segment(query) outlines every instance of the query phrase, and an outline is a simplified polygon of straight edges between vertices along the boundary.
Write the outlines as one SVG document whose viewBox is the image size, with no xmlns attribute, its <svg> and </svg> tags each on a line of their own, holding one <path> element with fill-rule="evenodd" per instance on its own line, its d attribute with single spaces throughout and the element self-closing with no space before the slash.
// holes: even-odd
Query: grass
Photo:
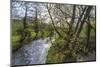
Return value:
<svg viewBox="0 0 100 67">
<path fill-rule="evenodd" d="M 62 63 L 65 57 L 64 52 L 66 51 L 63 50 L 64 40 L 60 38 L 56 38 L 56 39 L 53 43 L 53 44 L 50 49 L 49 49 L 47 58 L 46 63 Z M 60 52 L 60 50 L 61 50 L 61 51 Z M 63 51 L 63 52 L 62 53 L 62 51 Z"/>
<path fill-rule="evenodd" d="M 12 50 L 15 50 L 19 48 L 18 44 L 19 46 L 19 42 L 21 38 L 21 36 L 17 35 L 13 35 L 12 38 Z"/>
</svg>

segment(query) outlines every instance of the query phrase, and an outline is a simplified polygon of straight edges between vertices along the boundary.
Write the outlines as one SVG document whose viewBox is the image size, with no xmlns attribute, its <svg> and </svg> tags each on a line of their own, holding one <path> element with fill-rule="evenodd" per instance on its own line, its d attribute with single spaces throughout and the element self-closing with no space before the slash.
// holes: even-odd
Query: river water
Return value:
<svg viewBox="0 0 100 67">
<path fill-rule="evenodd" d="M 50 38 L 45 38 L 47 39 L 41 39 L 34 41 L 30 44 L 29 45 L 25 45 L 17 51 L 12 54 L 12 65 L 23 65 L 36 64 L 45 64 L 47 53 L 48 55 L 48 49 L 50 48 L 51 44 Z"/>
</svg>

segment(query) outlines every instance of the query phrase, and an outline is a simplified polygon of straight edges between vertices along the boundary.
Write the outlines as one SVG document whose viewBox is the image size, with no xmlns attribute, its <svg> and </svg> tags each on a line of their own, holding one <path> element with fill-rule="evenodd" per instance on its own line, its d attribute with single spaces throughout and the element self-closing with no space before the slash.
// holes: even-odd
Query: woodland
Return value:
<svg viewBox="0 0 100 67">
<path fill-rule="evenodd" d="M 19 1 L 13 1 L 11 4 L 11 39 L 12 45 L 11 43 L 12 49 L 12 54 L 25 45 L 26 45 L 32 42 L 33 41 L 40 39 L 44 39 L 49 37 L 52 45 L 51 46 L 48 51 L 48 54 L 46 58 L 46 62 L 47 64 L 52 63 L 57 63 L 72 62 L 76 62 L 78 57 L 80 56 L 88 58 L 89 57 L 93 57 L 90 59 L 86 61 L 92 61 L 96 60 L 96 54 L 95 56 L 96 50 L 96 11 L 96 7 L 92 5 L 85 5 L 69 4 L 51 3 L 32 2 L 27 2 L 23 1 L 17 2 Z"/>
</svg>

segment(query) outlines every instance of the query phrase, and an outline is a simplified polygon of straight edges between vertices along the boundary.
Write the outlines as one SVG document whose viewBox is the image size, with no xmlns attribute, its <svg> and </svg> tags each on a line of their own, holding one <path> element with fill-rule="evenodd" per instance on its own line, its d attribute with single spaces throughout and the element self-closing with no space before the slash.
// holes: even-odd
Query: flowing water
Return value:
<svg viewBox="0 0 100 67">
<path fill-rule="evenodd" d="M 45 38 L 47 39 L 40 39 L 32 42 L 31 44 L 27 45 L 24 46 L 17 51 L 13 53 L 12 58 L 12 65 L 22 65 L 35 64 L 45 64 L 47 53 L 48 55 L 48 49 L 50 48 L 51 44 L 50 38 Z"/>
</svg>

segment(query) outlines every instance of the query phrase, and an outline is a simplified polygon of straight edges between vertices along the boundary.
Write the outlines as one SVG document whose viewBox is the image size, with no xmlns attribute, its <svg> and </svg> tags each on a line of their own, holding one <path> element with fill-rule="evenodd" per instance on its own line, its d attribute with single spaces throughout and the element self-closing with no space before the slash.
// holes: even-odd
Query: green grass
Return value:
<svg viewBox="0 0 100 67">
<path fill-rule="evenodd" d="M 36 33 L 35 32 L 31 32 L 31 36 L 34 38 L 36 35 Z"/>
<path fill-rule="evenodd" d="M 64 50 L 63 49 L 64 46 L 63 46 L 65 42 L 62 38 L 56 38 L 56 39 L 53 43 L 53 44 L 49 50 L 47 58 L 46 63 L 62 63 L 65 57 L 64 52 L 67 52 Z M 60 50 L 61 50 L 61 51 L 60 52 Z"/>
<path fill-rule="evenodd" d="M 13 35 L 15 36 L 12 36 L 12 42 L 18 42 L 20 40 L 21 36 L 17 35 Z"/>
<path fill-rule="evenodd" d="M 46 63 L 62 63 L 64 59 L 65 55 L 61 52 L 60 52 L 54 48 L 52 47 L 51 47 L 48 53 L 48 54 L 47 58 Z"/>
<path fill-rule="evenodd" d="M 12 49 L 15 50 L 19 47 L 18 44 L 19 46 L 19 42 L 21 38 L 21 36 L 17 35 L 13 35 L 12 38 Z"/>
</svg>

